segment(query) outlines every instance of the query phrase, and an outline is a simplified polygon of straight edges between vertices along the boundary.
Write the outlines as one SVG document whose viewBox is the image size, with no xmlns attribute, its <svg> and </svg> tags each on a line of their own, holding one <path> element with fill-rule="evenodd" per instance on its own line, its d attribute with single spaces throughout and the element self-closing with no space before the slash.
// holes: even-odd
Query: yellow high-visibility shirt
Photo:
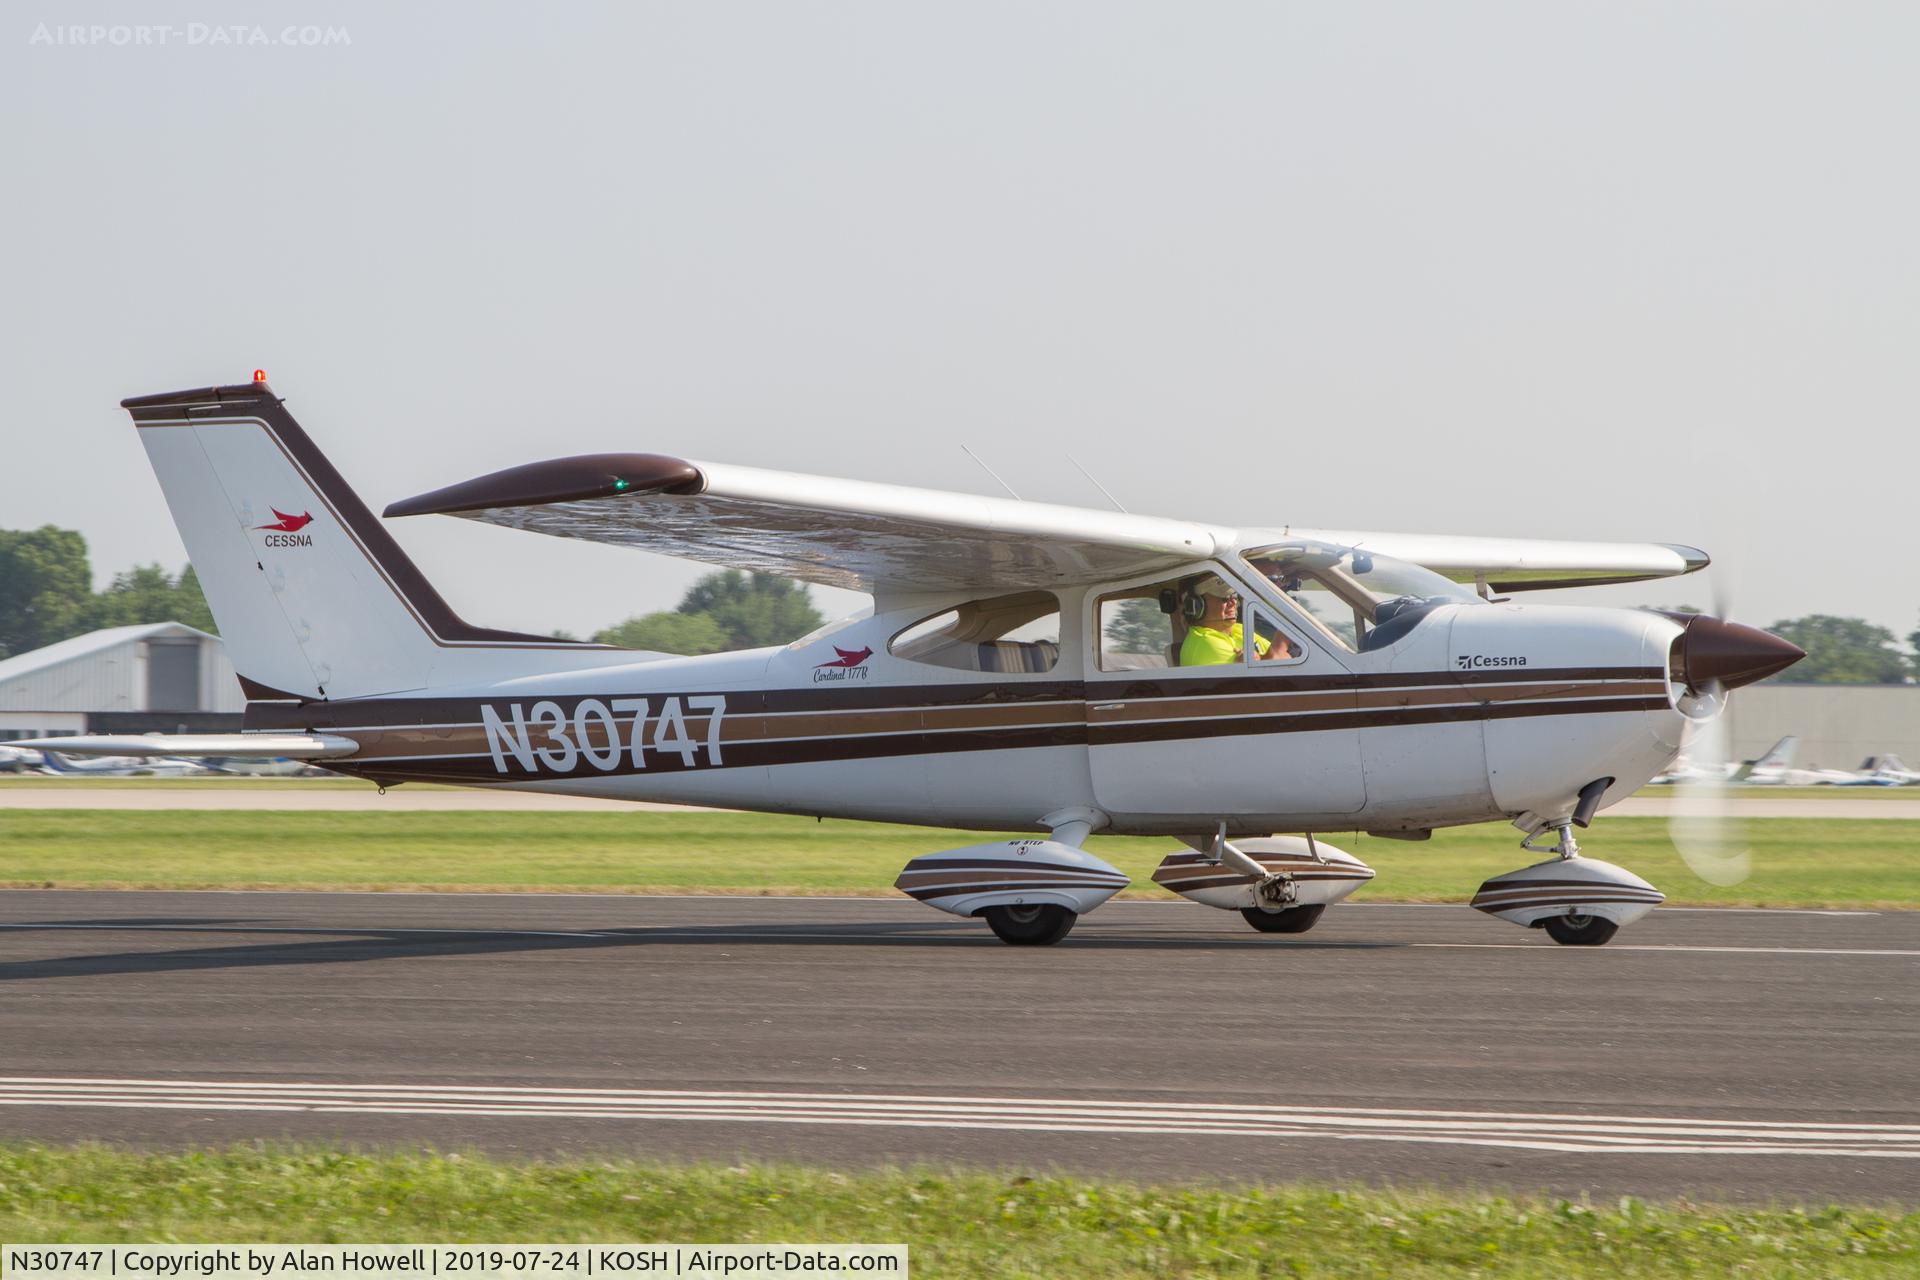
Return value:
<svg viewBox="0 0 1920 1280">
<path fill-rule="evenodd" d="M 1193 666 L 1228 664 L 1237 660 L 1243 648 L 1243 626 L 1236 621 L 1227 632 L 1201 626 L 1193 626 L 1188 629 L 1180 650 L 1180 666 Z M 1256 633 L 1254 639 L 1257 653 L 1264 657 L 1270 648 L 1270 641 Z"/>
</svg>

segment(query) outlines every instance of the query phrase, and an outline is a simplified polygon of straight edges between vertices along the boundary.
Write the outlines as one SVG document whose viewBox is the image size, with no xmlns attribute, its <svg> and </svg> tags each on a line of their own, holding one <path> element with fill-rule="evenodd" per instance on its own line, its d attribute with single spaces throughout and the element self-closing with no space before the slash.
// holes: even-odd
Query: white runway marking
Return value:
<svg viewBox="0 0 1920 1280">
<path fill-rule="evenodd" d="M 1812 1122 L 1566 1113 L 1524 1113 L 1049 1098 L 746 1091 L 640 1090 L 469 1085 L 377 1084 L 14 1077 L 0 1079 L 0 1106 L 107 1108 L 174 1111 L 390 1115 L 790 1124 L 1261 1138 L 1305 1138 L 1483 1146 L 1554 1152 L 1749 1156 L 1761 1154 L 1920 1159 L 1920 1124 Z"/>
</svg>

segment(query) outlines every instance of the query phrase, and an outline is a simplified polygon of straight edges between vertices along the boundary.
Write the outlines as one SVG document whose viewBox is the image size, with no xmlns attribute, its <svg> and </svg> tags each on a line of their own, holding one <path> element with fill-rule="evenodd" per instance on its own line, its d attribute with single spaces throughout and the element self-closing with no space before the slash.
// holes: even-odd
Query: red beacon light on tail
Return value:
<svg viewBox="0 0 1920 1280">
<path fill-rule="evenodd" d="M 266 381 L 266 372 L 262 369 L 254 369 L 252 377 L 252 381 L 256 384 L 264 384 Z"/>
</svg>

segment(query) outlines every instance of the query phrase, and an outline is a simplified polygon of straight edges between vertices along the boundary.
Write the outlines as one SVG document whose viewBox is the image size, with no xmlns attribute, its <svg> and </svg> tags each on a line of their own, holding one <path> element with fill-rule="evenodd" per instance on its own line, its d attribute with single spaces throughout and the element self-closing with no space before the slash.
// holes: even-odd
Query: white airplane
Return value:
<svg viewBox="0 0 1920 1280">
<path fill-rule="evenodd" d="M 59 749 L 48 747 L 40 751 L 45 771 L 56 776 L 128 777 L 133 776 L 176 777 L 205 775 L 211 771 L 199 761 L 137 752 L 78 761 L 70 759 Z M 73 754 L 92 754 L 77 749 Z M 62 740 L 44 739 L 38 741 L 55 742 Z"/>
<path fill-rule="evenodd" d="M 1652 785 L 1685 785 L 1718 784 L 1730 782 L 1738 766 L 1726 761 L 1695 762 L 1684 747 L 1664 772 L 1649 780 Z"/>
<path fill-rule="evenodd" d="M 1788 735 L 1777 742 L 1762 756 L 1739 767 L 1733 775 L 1733 781 L 1742 786 L 1815 786 L 1853 783 L 1857 775 L 1845 771 L 1814 768 L 1795 768 L 1792 762 L 1798 750 L 1799 740 L 1798 735 Z"/>
<path fill-rule="evenodd" d="M 1898 756 L 1890 755 L 1867 756 L 1858 770 L 1847 781 L 1836 784 L 1847 786 L 1905 786 L 1920 785 L 1920 773 L 1908 768 Z"/>
<path fill-rule="evenodd" d="M 1706 616 L 1510 603 L 1496 593 L 1682 575 L 1707 565 L 1704 553 L 1675 545 L 1542 542 L 1215 525 L 778 472 L 648 454 L 593 455 L 534 462 L 393 504 L 388 517 L 441 513 L 871 592 L 874 610 L 776 649 L 677 658 L 476 627 L 456 616 L 256 373 L 255 382 L 126 400 L 250 700 L 243 734 L 54 740 L 57 750 L 299 758 L 386 784 L 417 780 L 1034 834 L 916 857 L 896 885 L 934 908 L 983 919 L 1007 943 L 1051 944 L 1128 882 L 1081 844 L 1094 831 L 1178 838 L 1153 880 L 1273 933 L 1303 931 L 1374 872 L 1312 833 L 1347 829 L 1421 840 L 1437 828 L 1506 818 L 1526 833 L 1523 848 L 1552 833 L 1552 858 L 1482 884 L 1473 906 L 1571 945 L 1597 945 L 1664 899 L 1639 876 L 1580 854 L 1573 830 L 1666 768 L 1690 720 L 1718 716 L 1728 690 L 1785 668 L 1804 654 L 1778 637 Z"/>
<path fill-rule="evenodd" d="M 286 757 L 258 758 L 208 756 L 204 762 L 207 768 L 216 774 L 253 777 L 299 777 L 325 774 L 308 761 Z"/>
<path fill-rule="evenodd" d="M 15 772 L 38 771 L 43 765 L 43 758 L 40 752 L 28 748 L 5 746 L 0 748 L 0 772 Z"/>
</svg>

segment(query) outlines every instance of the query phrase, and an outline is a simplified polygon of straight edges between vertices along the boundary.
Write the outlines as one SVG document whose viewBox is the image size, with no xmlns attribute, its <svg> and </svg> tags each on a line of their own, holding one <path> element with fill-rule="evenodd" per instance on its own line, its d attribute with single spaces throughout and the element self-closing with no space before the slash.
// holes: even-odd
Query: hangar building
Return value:
<svg viewBox="0 0 1920 1280">
<path fill-rule="evenodd" d="M 212 732 L 239 730 L 245 700 L 220 638 L 180 623 L 165 622 L 103 629 L 0 660 L 0 739 L 83 733 Z"/>
<path fill-rule="evenodd" d="M 1801 740 L 1794 766 L 1855 770 L 1868 755 L 1897 754 L 1910 765 L 1920 764 L 1920 685 L 1870 685 L 1794 684 L 1769 681 L 1735 691 L 1730 700 L 1731 743 L 1735 759 L 1754 759 L 1784 735 L 1798 735 Z"/>
</svg>

